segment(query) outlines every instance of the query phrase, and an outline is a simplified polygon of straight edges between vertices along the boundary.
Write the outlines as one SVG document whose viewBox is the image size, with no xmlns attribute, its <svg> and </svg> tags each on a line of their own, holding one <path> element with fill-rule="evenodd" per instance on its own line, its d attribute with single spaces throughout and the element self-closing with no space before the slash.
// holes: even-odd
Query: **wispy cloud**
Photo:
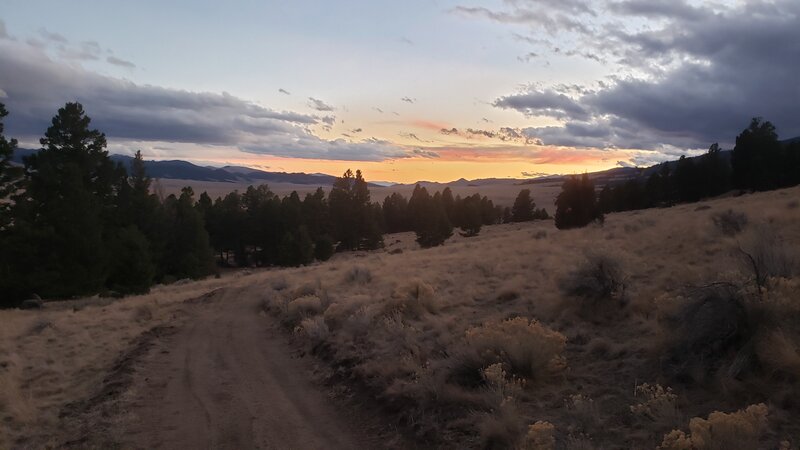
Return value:
<svg viewBox="0 0 800 450">
<path fill-rule="evenodd" d="M 335 108 L 321 100 L 317 99 L 313 97 L 308 97 L 309 103 L 308 101 L 308 106 L 318 111 L 327 112 L 334 111 Z"/>
</svg>

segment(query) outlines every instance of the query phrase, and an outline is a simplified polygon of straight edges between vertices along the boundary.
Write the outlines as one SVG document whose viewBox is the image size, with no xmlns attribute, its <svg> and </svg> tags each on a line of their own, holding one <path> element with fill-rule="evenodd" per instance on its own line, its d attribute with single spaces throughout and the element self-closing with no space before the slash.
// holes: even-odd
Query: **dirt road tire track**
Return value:
<svg viewBox="0 0 800 450">
<path fill-rule="evenodd" d="M 80 436 L 71 438 L 70 446 L 79 448 L 206 449 L 343 449 L 382 448 L 381 441 L 363 428 L 363 419 L 349 406 L 328 395 L 325 388 L 312 380 L 313 364 L 310 357 L 301 359 L 290 345 L 276 321 L 262 312 L 260 299 L 245 288 L 224 288 L 187 303 L 187 315 L 169 335 L 148 336 L 146 355 L 139 351 L 127 359 L 126 373 L 135 372 L 125 383 L 126 392 L 100 396 L 105 400 L 88 406 L 83 414 Z"/>
</svg>

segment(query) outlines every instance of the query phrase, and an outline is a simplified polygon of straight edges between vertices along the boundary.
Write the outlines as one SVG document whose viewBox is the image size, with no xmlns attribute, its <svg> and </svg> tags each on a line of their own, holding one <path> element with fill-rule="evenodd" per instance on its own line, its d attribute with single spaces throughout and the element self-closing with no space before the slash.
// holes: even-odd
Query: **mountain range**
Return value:
<svg viewBox="0 0 800 450">
<path fill-rule="evenodd" d="M 208 182 L 249 183 L 257 184 L 268 183 L 327 186 L 332 185 L 336 177 L 328 174 L 319 174 L 276 172 L 266 171 L 240 166 L 226 166 L 222 167 L 204 166 L 181 160 L 146 160 L 145 169 L 150 177 L 158 179 L 173 179 Z M 416 182 L 428 187 L 465 186 L 479 186 L 505 184 L 514 185 L 525 185 L 563 182 L 567 175 L 548 175 L 543 177 L 518 179 L 514 178 L 489 178 L 469 180 L 463 178 L 449 182 L 440 182 L 420 181 Z M 590 178 L 599 185 L 620 183 L 634 178 L 647 177 L 655 171 L 659 170 L 662 164 L 667 164 L 672 171 L 678 161 L 670 161 L 645 168 L 633 167 L 619 167 L 597 172 L 589 173 Z M 11 161 L 21 164 L 24 157 L 32 154 L 39 150 L 27 149 L 17 149 Z M 128 170 L 134 158 L 126 155 L 111 154 L 109 158 L 122 164 Z M 372 187 L 402 185 L 399 183 L 373 181 L 368 184 Z M 785 146 L 800 140 L 800 136 L 780 142 Z M 730 158 L 731 150 L 724 150 L 720 152 L 723 158 Z"/>
</svg>

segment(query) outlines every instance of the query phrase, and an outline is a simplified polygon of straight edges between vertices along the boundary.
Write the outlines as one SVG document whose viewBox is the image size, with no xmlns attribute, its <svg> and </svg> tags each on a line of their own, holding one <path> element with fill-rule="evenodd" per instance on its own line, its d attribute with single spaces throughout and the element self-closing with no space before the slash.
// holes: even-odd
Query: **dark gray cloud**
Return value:
<svg viewBox="0 0 800 450">
<path fill-rule="evenodd" d="M 342 140 L 327 141 L 314 135 L 310 126 L 331 126 L 336 118 L 273 110 L 225 93 L 192 92 L 139 84 L 93 72 L 75 64 L 64 63 L 49 56 L 45 50 L 16 40 L 0 39 L 0 85 L 8 97 L 3 100 L 11 114 L 6 122 L 8 134 L 34 142 L 44 132 L 57 109 L 69 101 L 80 101 L 93 121 L 93 125 L 107 134 L 112 141 L 170 142 L 235 147 L 248 152 L 288 157 L 364 161 L 376 161 L 413 156 L 410 151 L 383 141 L 349 142 Z"/>
<path fill-rule="evenodd" d="M 106 59 L 107 62 L 113 65 L 114 65 L 131 69 L 136 68 L 135 64 L 129 61 L 113 56 L 108 56 Z"/>
<path fill-rule="evenodd" d="M 609 4 L 609 10 L 622 14 L 662 19 L 678 19 L 694 21 L 703 19 L 711 13 L 711 10 L 701 7 L 697 7 L 690 4 L 685 0 L 673 0 L 666 2 L 656 2 L 648 0 L 626 0 Z"/>
<path fill-rule="evenodd" d="M 409 103 L 415 103 L 416 99 L 405 96 L 401 98 L 401 101 Z"/>
<path fill-rule="evenodd" d="M 655 2 L 641 0 L 593 2 L 594 9 L 606 11 L 601 17 L 587 12 L 578 13 L 587 29 L 557 30 L 559 34 L 569 33 L 576 47 L 559 49 L 559 54 L 593 59 L 613 65 L 614 75 L 594 88 L 566 90 L 538 87 L 498 98 L 494 103 L 498 107 L 516 110 L 528 116 L 552 117 L 562 122 L 561 126 L 527 128 L 525 134 L 541 139 L 545 144 L 560 145 L 655 149 L 662 153 L 676 148 L 689 149 L 705 148 L 714 141 L 729 145 L 754 115 L 773 121 L 782 137 L 800 136 L 800 124 L 797 120 L 797 106 L 800 102 L 800 85 L 796 81 L 800 66 L 800 4 L 797 0 L 747 1 L 730 6 L 713 3 Z M 511 1 L 503 12 L 525 19 L 525 8 Z M 533 34 L 529 43 L 547 46 Z M 518 40 L 529 42 L 521 34 Z"/>
<path fill-rule="evenodd" d="M 571 118 L 587 118 L 589 113 L 586 109 L 573 99 L 563 94 L 550 90 L 544 90 L 538 91 L 534 90 L 517 94 L 501 97 L 494 102 L 494 106 L 506 109 L 515 109 L 529 116 L 547 116 L 560 119 Z"/>
<path fill-rule="evenodd" d="M 325 112 L 329 112 L 335 109 L 333 106 L 327 104 L 323 101 L 310 96 L 308 99 L 309 101 L 308 105 L 312 108 L 318 111 Z"/>
<path fill-rule="evenodd" d="M 292 94 L 288 91 L 282 88 L 280 88 L 279 87 L 278 92 L 286 95 L 290 95 Z"/>
</svg>

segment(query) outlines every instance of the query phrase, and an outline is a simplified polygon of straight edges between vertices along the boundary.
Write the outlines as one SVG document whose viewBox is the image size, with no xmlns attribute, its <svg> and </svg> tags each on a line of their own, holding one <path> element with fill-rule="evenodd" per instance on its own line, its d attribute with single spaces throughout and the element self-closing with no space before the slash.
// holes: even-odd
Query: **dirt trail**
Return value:
<svg viewBox="0 0 800 450">
<path fill-rule="evenodd" d="M 140 448 L 287 449 L 351 449 L 376 447 L 376 443 L 365 436 L 357 419 L 324 393 L 324 389 L 310 381 L 311 363 L 303 358 L 297 358 L 273 320 L 262 314 L 259 301 L 243 289 L 230 288 L 218 291 L 201 303 L 191 306 L 195 310 L 182 329 L 157 346 L 136 370 L 137 380 L 131 389 L 124 445 Z"/>
</svg>

